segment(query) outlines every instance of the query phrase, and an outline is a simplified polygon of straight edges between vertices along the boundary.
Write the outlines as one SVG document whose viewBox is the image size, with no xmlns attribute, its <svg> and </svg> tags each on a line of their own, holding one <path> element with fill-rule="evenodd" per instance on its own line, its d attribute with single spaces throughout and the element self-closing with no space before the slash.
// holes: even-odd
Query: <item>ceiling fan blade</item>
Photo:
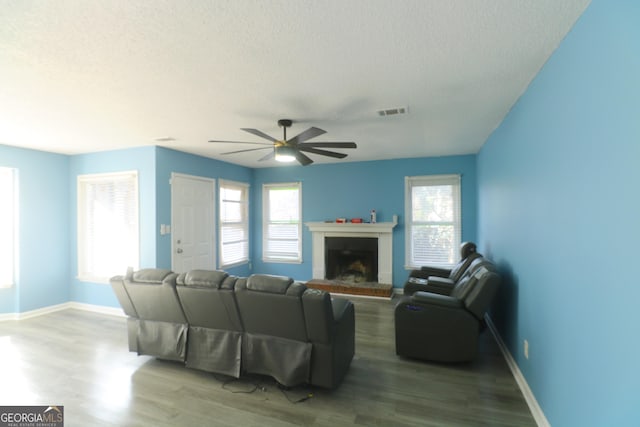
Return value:
<svg viewBox="0 0 640 427">
<path fill-rule="evenodd" d="M 333 148 L 357 148 L 356 142 L 308 142 L 306 143 L 302 143 L 298 144 L 298 147 L 312 147 Z"/>
<path fill-rule="evenodd" d="M 287 140 L 288 143 L 294 145 L 323 134 L 327 131 L 315 127 L 311 127 L 291 139 Z"/>
<path fill-rule="evenodd" d="M 266 139 L 273 142 L 277 142 L 278 141 L 274 138 L 259 130 L 250 128 L 241 128 L 241 130 L 242 130 L 255 135 Z"/>
<path fill-rule="evenodd" d="M 271 146 L 274 144 L 268 143 L 258 142 L 238 141 L 217 140 L 216 140 L 210 140 L 207 142 L 212 143 L 240 143 L 244 144 L 261 145 L 266 145 Z"/>
<path fill-rule="evenodd" d="M 256 148 L 250 149 L 240 150 L 229 152 L 221 153 L 221 155 L 233 154 L 238 153 L 254 151 L 262 150 L 272 148 L 270 147 L 262 147 L 260 148 Z"/>
<path fill-rule="evenodd" d="M 275 156 L 275 150 L 273 150 L 266 155 L 259 159 L 257 160 L 260 161 L 265 161 L 273 159 Z"/>
<path fill-rule="evenodd" d="M 314 162 L 313 161 L 307 156 L 303 153 L 297 150 L 294 150 L 296 159 L 301 165 L 305 166 Z"/>
<path fill-rule="evenodd" d="M 303 146 L 298 146 L 298 149 L 301 151 L 307 152 L 315 154 L 327 156 L 337 158 L 342 158 L 347 157 L 347 154 L 334 152 L 325 150 L 322 150 L 306 146 L 302 147 Z"/>
</svg>

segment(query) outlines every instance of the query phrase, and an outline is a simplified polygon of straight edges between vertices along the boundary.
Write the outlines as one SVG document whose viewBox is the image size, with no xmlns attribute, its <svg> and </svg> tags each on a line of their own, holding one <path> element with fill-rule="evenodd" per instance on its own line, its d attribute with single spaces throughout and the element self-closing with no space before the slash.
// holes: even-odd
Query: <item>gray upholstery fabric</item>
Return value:
<svg viewBox="0 0 640 427">
<path fill-rule="evenodd" d="M 127 335 L 129 351 L 137 352 L 137 341 L 138 319 L 138 315 L 127 291 L 124 284 L 125 276 L 115 276 L 110 279 L 110 284 L 127 318 Z"/>
<path fill-rule="evenodd" d="M 196 270 L 178 275 L 176 289 L 190 327 L 188 339 L 188 349 L 186 361 L 187 367 L 239 377 L 241 372 L 242 333 L 243 329 L 235 297 L 234 288 L 237 278 L 222 271 L 213 271 Z"/>
<path fill-rule="evenodd" d="M 188 349 L 185 366 L 209 372 L 214 372 L 227 375 L 238 378 L 241 373 L 241 363 L 242 333 L 234 331 L 205 328 L 191 325 L 188 334 Z"/>
<path fill-rule="evenodd" d="M 127 291 L 124 285 L 124 276 L 115 276 L 110 279 L 110 284 L 124 312 L 127 316 L 137 318 L 138 315 Z"/>
<path fill-rule="evenodd" d="M 162 269 L 148 268 L 133 272 L 131 276 L 128 273 L 126 279 L 134 282 L 143 283 L 160 283 L 164 280 L 169 276 L 174 274 L 171 270 Z"/>
<path fill-rule="evenodd" d="M 138 352 L 137 339 L 139 324 L 139 319 L 132 317 L 127 317 L 127 325 L 128 345 L 129 351 L 134 352 Z"/>
<path fill-rule="evenodd" d="M 248 278 L 245 283 L 239 281 L 236 285 L 236 296 L 241 317 L 245 330 L 245 339 L 243 343 L 243 367 L 249 372 L 273 375 L 281 384 L 292 385 L 304 382 L 327 388 L 333 388 L 340 384 L 347 372 L 355 352 L 355 317 L 353 304 L 347 300 L 332 300 L 329 294 L 323 291 L 311 289 L 288 278 L 255 275 Z"/>
<path fill-rule="evenodd" d="M 138 354 L 152 355 L 163 359 L 184 361 L 186 356 L 186 347 L 188 324 L 176 291 L 176 282 L 177 274 L 161 269 L 146 269 L 127 274 L 124 281 L 124 286 L 138 315 L 138 325 L 136 349 Z"/>
<path fill-rule="evenodd" d="M 312 344 L 309 342 L 290 339 L 269 335 L 254 334 L 247 332 L 244 336 L 243 367 L 247 372 L 272 376 L 281 384 L 287 386 L 295 386 L 309 381 L 309 376 L 311 360 Z"/>
<path fill-rule="evenodd" d="M 424 266 L 417 270 L 413 270 L 410 274 L 404 286 L 404 294 L 409 295 L 419 291 L 425 291 L 444 294 L 450 294 L 443 282 L 436 282 L 438 278 L 444 278 L 448 279 L 451 288 L 461 277 L 475 259 L 481 257 L 481 254 L 477 253 L 476 248 L 476 244 L 472 242 L 463 242 L 460 247 L 460 261 L 451 269 L 446 269 L 430 266 Z"/>
<path fill-rule="evenodd" d="M 186 344 L 188 328 L 186 324 L 152 321 L 140 319 L 138 324 L 137 351 L 139 355 L 149 355 L 164 359 L 178 361 L 184 361 L 186 356 Z"/>
<path fill-rule="evenodd" d="M 213 329 L 226 329 L 241 332 L 243 329 L 233 289 L 219 289 L 213 286 L 208 286 L 198 287 L 191 285 L 182 285 L 178 284 L 177 291 L 186 317 L 189 324 Z"/>
<path fill-rule="evenodd" d="M 290 386 L 306 383 L 333 389 L 340 384 L 347 372 L 355 352 L 355 313 L 353 304 L 345 299 L 333 299 L 324 291 L 312 289 L 287 277 L 260 275 L 253 275 L 248 278 L 238 278 L 221 271 L 196 270 L 178 275 L 162 269 L 146 269 L 138 272 L 129 271 L 124 278 L 120 276 L 112 278 L 112 286 L 123 306 L 129 303 L 127 324 L 130 351 L 171 360 L 185 361 L 187 367 L 238 377 L 244 372 L 270 375 L 283 385 Z"/>
<path fill-rule="evenodd" d="M 478 336 L 482 329 L 483 318 L 495 294 L 500 282 L 500 277 L 495 271 L 495 267 L 486 259 L 479 257 L 474 259 L 448 295 L 419 291 L 402 298 L 395 308 L 396 354 L 426 360 L 445 362 L 458 362 L 471 360 L 476 356 Z"/>
<path fill-rule="evenodd" d="M 177 285 L 208 287 L 220 288 L 225 279 L 229 276 L 226 272 L 218 270 L 192 270 L 187 273 L 183 273 L 178 276 L 177 281 Z"/>
<path fill-rule="evenodd" d="M 236 287 L 236 299 L 245 330 L 249 333 L 276 336 L 299 341 L 307 341 L 307 334 L 301 296 L 306 287 L 300 284 L 296 285 L 294 290 L 289 293 L 289 288 L 295 285 L 291 279 L 283 277 L 253 275 L 248 278 L 245 287 L 242 283 Z"/>
<path fill-rule="evenodd" d="M 293 283 L 293 279 L 284 276 L 264 275 L 252 275 L 247 279 L 247 283 L 246 285 L 247 289 L 257 291 L 280 294 L 286 293 L 289 287 Z"/>
<path fill-rule="evenodd" d="M 327 344 L 320 342 L 313 342 L 313 348 L 310 383 L 319 386 L 327 388 L 334 388 L 339 385 L 348 371 L 355 352 L 355 312 L 353 304 L 347 299 L 331 299 L 333 316 L 329 326 L 330 340 Z M 313 323 L 315 314 L 309 312 L 307 324 Z"/>
</svg>

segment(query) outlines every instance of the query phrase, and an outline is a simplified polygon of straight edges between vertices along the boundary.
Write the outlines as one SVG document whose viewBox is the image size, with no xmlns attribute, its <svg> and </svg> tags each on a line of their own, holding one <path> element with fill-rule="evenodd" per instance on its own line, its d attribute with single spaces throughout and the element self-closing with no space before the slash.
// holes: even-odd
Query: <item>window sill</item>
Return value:
<svg viewBox="0 0 640 427">
<path fill-rule="evenodd" d="M 243 260 L 237 262 L 226 264 L 222 264 L 220 265 L 220 269 L 225 269 L 237 267 L 242 265 L 246 265 L 249 264 L 249 260 Z"/>
<path fill-rule="evenodd" d="M 266 263 L 274 263 L 293 264 L 302 264 L 303 261 L 301 260 L 280 259 L 264 259 L 263 257 L 262 261 Z"/>
</svg>

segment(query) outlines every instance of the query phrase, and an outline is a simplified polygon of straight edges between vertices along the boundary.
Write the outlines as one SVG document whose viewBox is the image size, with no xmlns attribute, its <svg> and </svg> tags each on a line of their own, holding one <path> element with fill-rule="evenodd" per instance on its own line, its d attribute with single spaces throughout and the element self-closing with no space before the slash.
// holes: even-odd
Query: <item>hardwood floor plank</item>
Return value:
<svg viewBox="0 0 640 427">
<path fill-rule="evenodd" d="M 227 384 L 228 378 L 186 368 L 179 363 L 158 360 L 128 352 L 126 338 L 126 319 L 71 309 L 24 320 L 0 322 L 0 405 L 64 405 L 66 426 L 183 426 L 187 425 L 236 426 L 286 426 L 301 425 L 334 427 L 346 425 L 390 426 L 535 426 L 535 422 L 521 393 L 492 336 L 487 332 L 481 338 L 479 358 L 472 363 L 455 365 L 427 363 L 398 357 L 395 353 L 393 310 L 395 301 L 353 298 L 356 309 L 356 354 L 343 384 L 334 391 L 299 386 L 284 393 L 270 377 L 250 376 Z M 300 403 L 291 403 L 308 395 L 314 396 Z M 255 386 L 259 387 L 252 393 L 231 392 L 251 390 Z"/>
</svg>

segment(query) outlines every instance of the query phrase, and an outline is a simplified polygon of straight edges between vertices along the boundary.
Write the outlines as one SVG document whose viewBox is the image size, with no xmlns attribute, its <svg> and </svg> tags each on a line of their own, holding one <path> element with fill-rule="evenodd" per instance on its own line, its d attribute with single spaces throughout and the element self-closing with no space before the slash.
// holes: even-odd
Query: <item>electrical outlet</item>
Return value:
<svg viewBox="0 0 640 427">
<path fill-rule="evenodd" d="M 529 345 L 528 340 L 525 339 L 524 342 L 524 355 L 526 359 L 529 359 Z"/>
</svg>

